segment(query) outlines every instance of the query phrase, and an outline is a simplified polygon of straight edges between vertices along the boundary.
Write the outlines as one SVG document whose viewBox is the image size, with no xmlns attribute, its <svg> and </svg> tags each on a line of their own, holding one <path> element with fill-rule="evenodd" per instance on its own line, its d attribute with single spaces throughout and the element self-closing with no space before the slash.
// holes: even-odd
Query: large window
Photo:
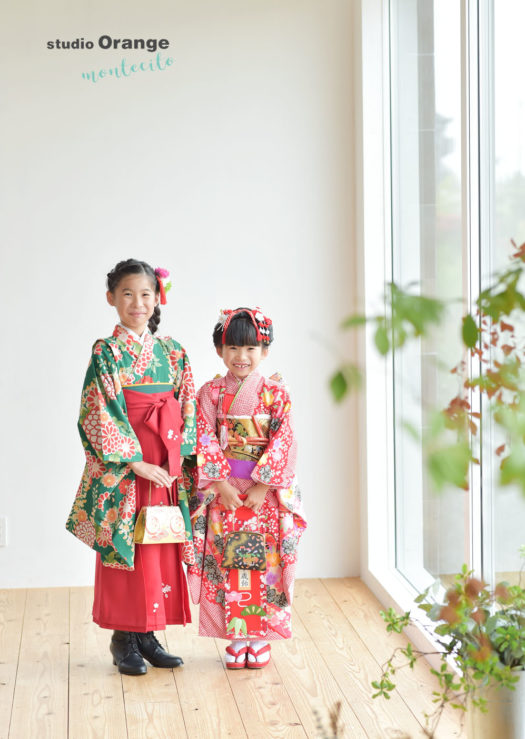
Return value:
<svg viewBox="0 0 525 739">
<path fill-rule="evenodd" d="M 468 257 L 463 237 L 464 207 L 463 203 L 462 140 L 461 27 L 460 4 L 455 0 L 392 0 L 390 57 L 391 61 L 392 241 L 392 278 L 401 286 L 411 285 L 425 294 L 451 299 L 461 298 L 465 291 Z M 469 512 L 467 499 L 455 490 L 446 490 L 439 496 L 435 496 L 425 471 L 421 446 L 406 430 L 407 425 L 417 430 L 421 438 L 426 431 L 433 408 L 446 407 L 457 392 L 457 378 L 449 372 L 461 356 L 460 340 L 456 330 L 462 310 L 461 301 L 452 305 L 440 330 L 430 339 L 410 346 L 394 355 L 394 451 L 396 530 L 396 567 L 417 588 L 425 587 L 431 577 L 458 570 L 465 558 L 464 541 Z"/>
<path fill-rule="evenodd" d="M 525 241 L 525 86 L 515 83 L 517 70 L 522 63 L 519 48 L 520 31 L 525 27 L 525 3 L 521 0 L 507 0 L 500 2 L 490 3 L 491 25 L 490 45 L 493 51 L 489 56 L 489 73 L 492 86 L 489 142 L 493 153 L 489 161 L 491 229 L 486 245 L 483 267 L 485 272 L 497 270 L 504 266 L 509 252 L 509 239 L 514 238 L 519 245 Z M 486 577 L 493 572 L 496 579 L 511 579 L 515 578 L 517 560 L 516 551 L 525 541 L 525 500 L 521 491 L 511 488 L 501 488 L 496 482 L 497 470 L 491 470 L 484 477 L 486 493 L 485 497 L 486 523 L 484 530 L 485 567 Z"/>
<path fill-rule="evenodd" d="M 462 349 L 458 330 L 461 315 L 488 277 L 503 266 L 510 252 L 510 239 L 525 241 L 525 87 L 514 82 L 521 67 L 520 33 L 525 24 L 525 4 L 520 0 L 465 2 L 454 0 L 391 0 L 387 7 L 388 85 L 390 167 L 391 277 L 397 284 L 451 301 L 445 321 L 432 337 L 395 353 L 392 371 L 392 472 L 394 479 L 393 531 L 395 569 L 418 590 L 439 575 L 445 582 L 465 561 L 482 570 L 486 579 L 514 572 L 519 568 L 518 547 L 524 543 L 525 500 L 517 490 L 498 488 L 496 467 L 487 457 L 482 470 L 473 470 L 471 491 L 446 490 L 436 496 L 426 474 L 421 441 L 406 431 L 408 426 L 424 436 L 433 408 L 444 408 L 458 392 L 460 379 L 449 370 L 460 361 Z M 488 426 L 486 436 L 495 432 Z"/>
</svg>

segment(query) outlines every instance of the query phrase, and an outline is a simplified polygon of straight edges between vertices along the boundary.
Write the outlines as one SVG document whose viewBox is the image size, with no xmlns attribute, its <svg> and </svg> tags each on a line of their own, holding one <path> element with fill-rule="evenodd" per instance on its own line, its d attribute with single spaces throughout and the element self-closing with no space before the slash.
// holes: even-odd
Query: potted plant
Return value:
<svg viewBox="0 0 525 739">
<path fill-rule="evenodd" d="M 437 647 L 434 651 L 418 651 L 410 643 L 405 647 L 398 647 L 383 666 L 380 678 L 371 684 L 375 691 L 373 697 L 389 698 L 395 687 L 395 672 L 404 667 L 413 668 L 417 660 L 423 657 L 438 656 L 440 667 L 429 669 L 439 682 L 439 689 L 434 692 L 435 711 L 426 715 L 428 737 L 434 735 L 444 708 L 449 704 L 460 710 L 474 709 L 471 718 L 471 736 L 476 739 L 486 738 L 513 739 L 524 736 L 525 724 L 525 637 L 525 589 L 519 584 L 500 583 L 492 589 L 475 577 L 465 564 L 451 586 L 439 597 L 438 591 L 444 592 L 439 582 L 422 592 L 415 600 L 420 610 L 426 613 L 427 620 L 422 621 L 408 611 L 399 616 L 392 608 L 381 612 L 388 632 L 400 633 L 412 623 L 417 623 L 430 634 Z M 488 719 L 479 722 L 476 709 L 482 714 L 488 713 Z"/>
</svg>

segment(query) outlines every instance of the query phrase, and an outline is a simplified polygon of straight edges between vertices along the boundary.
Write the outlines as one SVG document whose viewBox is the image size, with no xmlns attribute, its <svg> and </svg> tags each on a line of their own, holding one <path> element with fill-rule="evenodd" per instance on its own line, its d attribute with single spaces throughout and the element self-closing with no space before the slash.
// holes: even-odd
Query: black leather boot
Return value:
<svg viewBox="0 0 525 739">
<path fill-rule="evenodd" d="M 141 655 L 151 663 L 154 667 L 169 668 L 177 667 L 183 664 L 183 660 L 180 657 L 169 654 L 159 642 L 155 636 L 153 631 L 145 633 L 136 633 L 138 647 Z"/>
<path fill-rule="evenodd" d="M 119 673 L 130 675 L 144 675 L 147 671 L 147 667 L 141 655 L 137 641 L 137 636 L 134 632 L 118 631 L 114 631 L 110 645 L 110 650 L 113 656 L 113 663 L 118 666 Z"/>
</svg>

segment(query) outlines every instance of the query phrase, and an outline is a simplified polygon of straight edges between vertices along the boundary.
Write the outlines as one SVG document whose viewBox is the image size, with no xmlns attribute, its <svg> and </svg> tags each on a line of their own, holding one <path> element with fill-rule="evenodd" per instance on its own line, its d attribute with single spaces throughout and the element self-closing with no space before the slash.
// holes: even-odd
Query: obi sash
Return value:
<svg viewBox="0 0 525 739">
<path fill-rule="evenodd" d="M 225 456 L 230 464 L 236 461 L 245 462 L 252 464 L 250 472 L 262 455 L 269 439 L 270 416 L 242 416 L 228 415 L 230 407 L 235 399 L 234 395 L 225 393 L 222 387 L 219 396 L 217 419 L 217 435 Z M 234 474 L 232 468 L 232 476 L 249 480 L 248 465 L 238 465 L 235 470 L 241 474 Z"/>
</svg>

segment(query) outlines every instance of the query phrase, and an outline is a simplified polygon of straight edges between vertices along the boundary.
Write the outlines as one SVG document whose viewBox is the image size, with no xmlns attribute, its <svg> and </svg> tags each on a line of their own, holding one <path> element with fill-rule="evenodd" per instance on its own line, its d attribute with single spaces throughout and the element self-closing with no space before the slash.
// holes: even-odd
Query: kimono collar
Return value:
<svg viewBox="0 0 525 739">
<path fill-rule="evenodd" d="M 262 375 L 256 370 L 255 370 L 242 381 L 235 377 L 235 376 L 229 369 L 225 377 L 225 392 L 232 394 L 236 394 L 242 384 L 242 393 L 258 385 Z"/>
<path fill-rule="evenodd" d="M 131 335 L 134 341 L 141 344 L 143 347 L 146 334 L 150 331 L 147 326 L 141 336 L 133 330 L 125 326 L 123 323 L 119 322 L 116 328 L 122 328 L 127 334 Z"/>
<path fill-rule="evenodd" d="M 117 324 L 113 332 L 113 337 L 124 344 L 125 344 L 127 350 L 132 356 L 137 357 L 141 354 L 143 349 L 147 350 L 146 354 L 150 354 L 154 343 L 152 334 L 147 328 L 141 338 L 133 331 L 127 328 L 121 324 Z"/>
</svg>

